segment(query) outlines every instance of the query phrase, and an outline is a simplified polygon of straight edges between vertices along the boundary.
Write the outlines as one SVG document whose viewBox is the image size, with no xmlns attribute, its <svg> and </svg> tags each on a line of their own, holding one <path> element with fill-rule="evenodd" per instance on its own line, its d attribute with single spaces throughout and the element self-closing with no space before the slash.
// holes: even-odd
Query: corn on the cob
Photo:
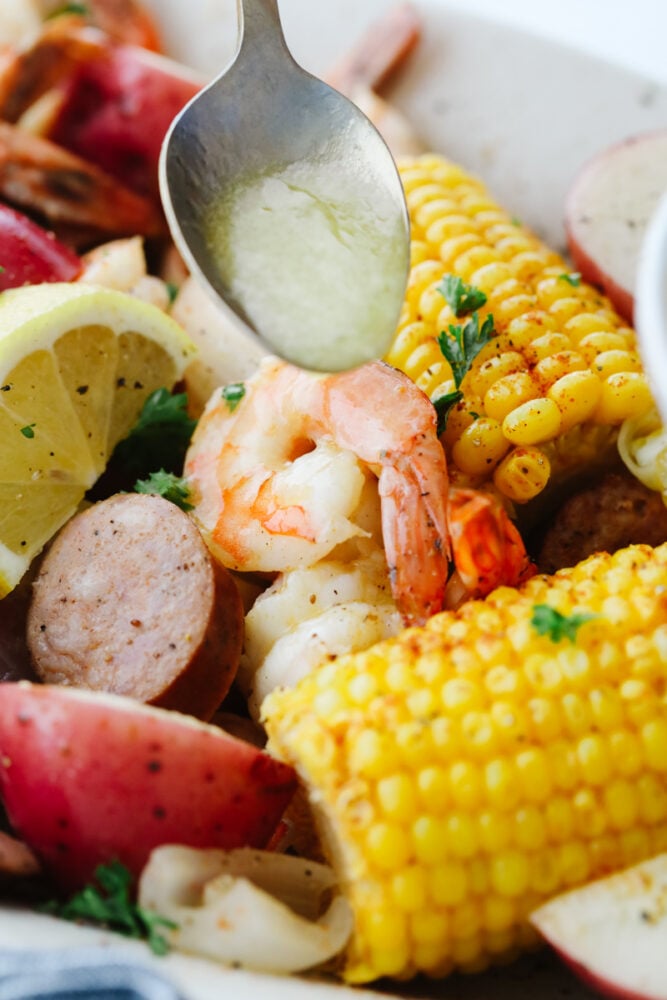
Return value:
<svg viewBox="0 0 667 1000">
<path fill-rule="evenodd" d="M 365 982 L 380 976 L 443 975 L 453 968 L 474 969 L 519 950 L 532 940 L 526 916 L 541 902 L 562 890 L 667 849 L 667 544 L 656 549 L 640 545 L 591 559 L 553 577 L 537 576 L 520 591 L 501 587 L 485 601 L 471 602 L 365 651 L 322 666 L 294 689 L 274 692 L 263 705 L 272 750 L 297 768 L 309 792 L 324 844 L 354 911 L 356 927 L 343 973 L 350 982 Z"/>
<path fill-rule="evenodd" d="M 569 273 L 567 263 L 493 202 L 481 183 L 445 159 L 430 154 L 399 163 L 412 223 L 412 264 L 408 291 L 396 338 L 385 360 L 409 374 L 432 399 L 455 390 L 452 370 L 438 345 L 438 335 L 460 321 L 437 287 L 445 275 L 455 275 L 487 294 L 487 302 L 479 311 L 480 318 L 492 314 L 496 334 L 475 358 L 460 387 L 464 397 L 450 410 L 443 438 L 454 483 L 479 487 L 493 480 L 497 490 L 514 502 L 525 503 L 538 495 L 551 482 L 571 469 L 589 466 L 614 448 L 618 426 L 626 418 L 643 414 L 651 405 L 650 391 L 636 351 L 635 336 L 599 291 Z"/>
</svg>

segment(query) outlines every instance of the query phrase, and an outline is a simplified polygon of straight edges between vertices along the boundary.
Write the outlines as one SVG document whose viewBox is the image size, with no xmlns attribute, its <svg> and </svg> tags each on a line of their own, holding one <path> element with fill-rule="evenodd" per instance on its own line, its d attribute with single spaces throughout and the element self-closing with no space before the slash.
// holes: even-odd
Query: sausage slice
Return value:
<svg viewBox="0 0 667 1000">
<path fill-rule="evenodd" d="M 155 495 L 118 494 L 75 516 L 62 530 L 45 557 L 33 587 L 33 597 L 27 622 L 27 640 L 37 673 L 43 682 L 111 692 L 208 720 L 224 698 L 236 673 L 241 651 L 244 613 L 236 585 L 228 572 L 214 564 L 197 529 L 189 516 L 167 500 Z"/>
</svg>

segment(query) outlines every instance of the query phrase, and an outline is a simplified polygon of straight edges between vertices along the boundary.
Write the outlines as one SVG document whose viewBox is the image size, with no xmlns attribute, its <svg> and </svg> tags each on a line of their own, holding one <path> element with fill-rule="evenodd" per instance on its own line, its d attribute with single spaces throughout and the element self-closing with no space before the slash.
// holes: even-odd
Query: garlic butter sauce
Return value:
<svg viewBox="0 0 667 1000">
<path fill-rule="evenodd" d="M 265 172 L 232 186 L 216 205 L 210 217 L 207 238 L 217 264 L 231 292 L 253 326 L 275 353 L 302 367 L 325 371 L 343 370 L 384 355 L 393 337 L 404 295 L 409 261 L 409 242 L 392 198 L 362 172 L 337 174 L 333 164 L 301 161 L 275 172 Z"/>
</svg>

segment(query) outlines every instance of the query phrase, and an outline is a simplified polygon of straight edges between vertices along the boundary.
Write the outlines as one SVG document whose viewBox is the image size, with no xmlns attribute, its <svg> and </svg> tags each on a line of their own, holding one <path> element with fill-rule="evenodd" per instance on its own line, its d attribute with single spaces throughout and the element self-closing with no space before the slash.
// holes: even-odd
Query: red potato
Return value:
<svg viewBox="0 0 667 1000">
<path fill-rule="evenodd" d="M 531 915 L 531 922 L 581 978 L 605 995 L 633 1000 L 667 1000 L 667 949 L 665 945 L 667 926 L 667 855 L 663 854 L 618 873 L 558 896 L 542 906 Z"/>
<path fill-rule="evenodd" d="M 158 199 L 158 163 L 162 142 L 173 118 L 201 87 L 202 80 L 167 59 L 138 47 L 121 45 L 110 46 L 100 58 L 82 63 L 67 80 L 59 110 L 50 128 L 48 138 L 96 165 L 137 193 Z"/>
<path fill-rule="evenodd" d="M 11 824 L 63 890 L 76 890 L 90 880 L 97 865 L 116 858 L 137 877 L 153 848 L 170 843 L 229 849 L 243 846 L 264 847 L 269 842 L 297 786 L 294 770 L 261 750 L 214 727 L 173 712 L 147 707 L 122 697 L 20 682 L 0 684 L 0 790 Z"/>
<path fill-rule="evenodd" d="M 566 204 L 566 234 L 573 263 L 584 279 L 600 287 L 610 298 L 621 315 L 629 322 L 633 322 L 635 280 L 639 253 L 646 226 L 663 192 L 667 190 L 667 130 L 647 133 L 630 138 L 602 152 L 586 164 L 573 183 Z"/>
<path fill-rule="evenodd" d="M 0 291 L 28 284 L 47 282 L 72 281 L 82 272 L 82 262 L 75 252 L 56 239 L 54 235 L 36 224 L 24 215 L 0 203 Z"/>
</svg>

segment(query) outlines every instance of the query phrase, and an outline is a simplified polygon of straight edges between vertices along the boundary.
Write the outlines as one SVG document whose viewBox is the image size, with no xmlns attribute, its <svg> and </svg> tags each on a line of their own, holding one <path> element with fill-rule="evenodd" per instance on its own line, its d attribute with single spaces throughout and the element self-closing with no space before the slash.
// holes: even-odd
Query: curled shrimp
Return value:
<svg viewBox="0 0 667 1000">
<path fill-rule="evenodd" d="M 444 453 L 437 436 L 435 410 L 426 396 L 407 376 L 377 361 L 348 372 L 332 375 L 312 374 L 270 357 L 245 385 L 245 394 L 235 408 L 218 391 L 208 403 L 186 457 L 185 470 L 193 490 L 194 515 L 213 552 L 225 565 L 236 570 L 283 572 L 312 565 L 364 530 L 353 519 L 368 474 L 377 476 L 383 540 L 394 601 L 406 622 L 421 622 L 442 608 L 448 574 L 449 532 L 447 521 L 448 478 Z"/>
<path fill-rule="evenodd" d="M 452 488 L 449 494 L 448 515 L 455 569 L 448 584 L 446 599 L 446 607 L 453 607 L 471 598 L 484 597 L 500 585 L 519 586 L 535 574 L 537 569 L 528 556 L 518 530 L 497 498 L 481 491 Z"/>
</svg>

